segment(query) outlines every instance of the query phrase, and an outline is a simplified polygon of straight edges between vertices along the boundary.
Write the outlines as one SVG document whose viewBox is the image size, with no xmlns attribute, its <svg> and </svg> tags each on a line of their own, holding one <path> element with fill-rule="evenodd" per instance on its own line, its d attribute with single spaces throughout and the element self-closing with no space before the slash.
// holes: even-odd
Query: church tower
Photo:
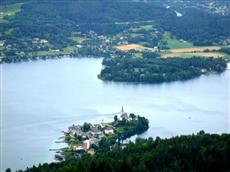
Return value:
<svg viewBox="0 0 230 172">
<path fill-rule="evenodd" d="M 124 112 L 124 109 L 122 105 L 121 114 L 125 113 Z"/>
</svg>

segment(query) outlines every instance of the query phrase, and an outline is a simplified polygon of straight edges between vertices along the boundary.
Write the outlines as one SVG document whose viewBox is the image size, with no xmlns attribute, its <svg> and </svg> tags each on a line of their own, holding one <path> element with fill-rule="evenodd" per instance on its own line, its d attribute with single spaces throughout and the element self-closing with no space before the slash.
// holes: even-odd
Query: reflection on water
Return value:
<svg viewBox="0 0 230 172">
<path fill-rule="evenodd" d="M 13 64 L 7 64 L 1 65 L 2 69 L 2 129 L 3 147 L 1 148 L 3 156 L 3 163 L 2 168 L 10 167 L 14 169 L 23 168 L 35 164 L 53 161 L 53 152 L 47 151 L 61 145 L 54 142 L 62 135 L 61 131 L 74 123 L 82 123 L 85 121 L 96 123 L 102 120 L 109 120 L 113 118 L 113 113 L 120 111 L 122 104 L 126 111 L 141 115 L 147 117 L 150 122 L 150 129 L 141 137 L 169 137 L 184 134 L 189 134 L 203 130 L 207 132 L 218 133 L 229 132 L 229 70 L 220 75 L 215 75 L 203 76 L 197 79 L 184 82 L 178 82 L 150 85 L 152 84 L 137 84 L 125 83 L 103 82 L 97 79 L 97 75 L 100 71 L 101 67 L 101 59 L 63 59 L 61 60 L 52 60 Z"/>
</svg>

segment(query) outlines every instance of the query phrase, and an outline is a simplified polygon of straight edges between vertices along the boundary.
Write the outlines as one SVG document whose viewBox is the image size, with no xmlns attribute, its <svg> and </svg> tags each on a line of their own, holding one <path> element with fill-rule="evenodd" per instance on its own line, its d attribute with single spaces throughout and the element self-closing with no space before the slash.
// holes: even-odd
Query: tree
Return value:
<svg viewBox="0 0 230 172">
<path fill-rule="evenodd" d="M 12 169 L 8 168 L 7 167 L 6 172 L 11 172 L 11 170 Z"/>
<path fill-rule="evenodd" d="M 116 122 L 118 119 L 117 115 L 114 116 L 114 121 Z"/>
<path fill-rule="evenodd" d="M 131 112 L 129 116 L 132 120 L 136 118 L 136 115 L 132 113 Z"/>
<path fill-rule="evenodd" d="M 90 124 L 85 122 L 83 125 L 82 130 L 82 131 L 87 132 L 85 131 L 89 131 L 90 127 Z"/>
<path fill-rule="evenodd" d="M 133 168 L 133 171 L 136 172 L 148 172 L 149 171 L 145 165 L 145 164 L 141 162 L 138 166 Z"/>
</svg>

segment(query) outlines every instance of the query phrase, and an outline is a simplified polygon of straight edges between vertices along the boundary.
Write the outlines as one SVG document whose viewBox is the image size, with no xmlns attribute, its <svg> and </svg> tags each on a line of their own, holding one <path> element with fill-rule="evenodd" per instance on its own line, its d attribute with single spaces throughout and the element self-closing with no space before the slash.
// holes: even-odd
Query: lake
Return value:
<svg viewBox="0 0 230 172">
<path fill-rule="evenodd" d="M 215 74 L 203 76 L 199 78 L 184 82 L 177 82 L 158 84 L 137 84 L 125 83 L 103 82 L 96 78 L 100 71 L 102 59 L 91 59 L 87 58 L 77 59 L 64 58 L 57 60 L 53 60 L 26 62 L 14 64 L 1 64 L 1 78 L 2 82 L 1 95 L 1 153 L 2 157 L 1 172 L 8 167 L 14 170 L 35 164 L 53 161 L 54 153 L 48 149 L 64 146 L 54 142 L 62 135 L 61 131 L 66 129 L 73 124 L 81 124 L 86 121 L 94 123 L 113 119 L 113 114 L 120 111 L 123 105 L 125 111 L 134 113 L 148 118 L 150 122 L 150 127 L 148 131 L 140 136 L 145 137 L 170 137 L 179 135 L 196 133 L 201 130 L 212 133 L 229 133 L 230 130 L 229 125 L 229 87 L 230 71 L 228 70 L 219 75 Z"/>
</svg>

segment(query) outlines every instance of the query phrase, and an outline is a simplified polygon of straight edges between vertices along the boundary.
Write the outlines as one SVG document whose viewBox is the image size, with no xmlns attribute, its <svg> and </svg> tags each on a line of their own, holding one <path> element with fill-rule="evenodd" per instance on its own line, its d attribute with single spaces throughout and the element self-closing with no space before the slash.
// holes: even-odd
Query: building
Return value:
<svg viewBox="0 0 230 172">
<path fill-rule="evenodd" d="M 4 42 L 6 41 L 0 41 L 0 45 L 1 47 L 4 46 Z"/>
<path fill-rule="evenodd" d="M 83 146 L 84 150 L 88 150 L 89 149 L 91 145 L 91 141 L 89 139 L 84 141 L 83 142 Z"/>
<path fill-rule="evenodd" d="M 74 151 L 81 151 L 85 149 L 81 146 L 73 146 L 72 149 Z"/>
<path fill-rule="evenodd" d="M 54 49 L 51 51 L 56 52 L 60 52 L 60 50 L 58 49 Z"/>
<path fill-rule="evenodd" d="M 114 133 L 114 130 L 112 129 L 108 129 L 104 130 L 104 132 L 106 135 L 110 135 Z"/>
<path fill-rule="evenodd" d="M 121 113 L 120 120 L 124 119 L 128 119 L 128 115 L 124 110 L 123 106 L 122 105 Z"/>
<path fill-rule="evenodd" d="M 40 42 L 41 43 L 43 44 L 48 43 L 48 40 L 44 39 L 41 39 Z"/>
<path fill-rule="evenodd" d="M 121 119 L 128 119 L 128 114 L 125 112 L 121 114 Z"/>
</svg>

